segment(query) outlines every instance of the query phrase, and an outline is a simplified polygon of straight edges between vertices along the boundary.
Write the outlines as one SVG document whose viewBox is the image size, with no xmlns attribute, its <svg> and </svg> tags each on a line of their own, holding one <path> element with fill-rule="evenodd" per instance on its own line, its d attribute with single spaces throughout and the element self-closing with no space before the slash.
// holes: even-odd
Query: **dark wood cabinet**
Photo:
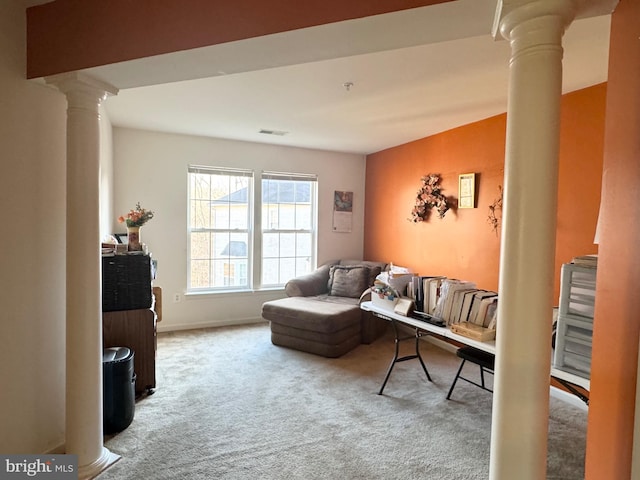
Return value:
<svg viewBox="0 0 640 480">
<path fill-rule="evenodd" d="M 152 393 L 156 385 L 155 365 L 156 345 L 156 314 L 152 308 L 146 309 L 126 310 L 107 312 L 103 312 L 103 347 L 127 347 L 134 351 L 134 371 L 136 375 L 135 390 L 137 395 L 144 393 Z"/>
</svg>

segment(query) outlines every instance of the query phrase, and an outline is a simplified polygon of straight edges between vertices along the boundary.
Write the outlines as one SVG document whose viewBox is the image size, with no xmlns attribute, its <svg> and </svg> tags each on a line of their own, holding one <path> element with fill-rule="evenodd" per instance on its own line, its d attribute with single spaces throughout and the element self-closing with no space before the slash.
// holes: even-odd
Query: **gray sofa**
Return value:
<svg viewBox="0 0 640 480">
<path fill-rule="evenodd" d="M 340 260 L 325 264 L 309 274 L 290 280 L 285 287 L 286 298 L 265 302 L 262 308 L 262 317 L 270 322 L 272 344 L 332 358 L 339 357 L 362 343 L 370 343 L 384 333 L 388 323 L 359 308 L 360 301 L 369 299 L 367 292 L 378 274 L 387 269 L 387 264 L 382 262 L 351 260 Z"/>
</svg>

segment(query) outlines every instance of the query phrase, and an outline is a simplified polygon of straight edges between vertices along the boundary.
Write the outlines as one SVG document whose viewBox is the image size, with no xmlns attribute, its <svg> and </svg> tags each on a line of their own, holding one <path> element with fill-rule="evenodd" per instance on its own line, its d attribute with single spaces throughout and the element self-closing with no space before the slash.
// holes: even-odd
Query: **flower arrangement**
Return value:
<svg viewBox="0 0 640 480">
<path fill-rule="evenodd" d="M 376 295 L 381 299 L 393 300 L 400 297 L 399 293 L 392 287 L 388 285 L 376 282 L 371 288 L 371 292 Z"/>
<path fill-rule="evenodd" d="M 119 223 L 126 223 L 126 227 L 138 227 L 142 226 L 151 219 L 154 217 L 154 213 L 141 207 L 139 201 L 136 205 L 135 209 L 131 210 L 125 216 L 121 216 L 117 219 Z"/>
<path fill-rule="evenodd" d="M 417 193 L 417 196 L 414 208 L 412 209 L 410 221 L 417 223 L 428 220 L 431 209 L 436 208 L 441 220 L 449 209 L 446 197 L 441 194 L 440 179 L 439 175 L 433 174 L 429 174 L 421 178 L 421 186 Z"/>
</svg>

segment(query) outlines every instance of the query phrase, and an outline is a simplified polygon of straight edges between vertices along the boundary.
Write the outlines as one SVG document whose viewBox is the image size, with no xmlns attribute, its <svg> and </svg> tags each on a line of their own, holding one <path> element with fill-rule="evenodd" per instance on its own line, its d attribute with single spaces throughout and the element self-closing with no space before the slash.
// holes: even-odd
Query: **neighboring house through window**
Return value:
<svg viewBox="0 0 640 480">
<path fill-rule="evenodd" d="M 310 272 L 315 266 L 317 230 L 316 176 L 288 173 L 263 172 L 256 177 L 251 170 L 189 166 L 188 291 L 194 292 L 242 290 L 279 287 L 295 276 Z"/>
<path fill-rule="evenodd" d="M 290 278 L 310 272 L 315 263 L 316 227 L 315 177 L 311 178 L 306 176 L 272 173 L 263 173 L 262 178 L 262 249 L 261 286 L 284 285 Z"/>
</svg>

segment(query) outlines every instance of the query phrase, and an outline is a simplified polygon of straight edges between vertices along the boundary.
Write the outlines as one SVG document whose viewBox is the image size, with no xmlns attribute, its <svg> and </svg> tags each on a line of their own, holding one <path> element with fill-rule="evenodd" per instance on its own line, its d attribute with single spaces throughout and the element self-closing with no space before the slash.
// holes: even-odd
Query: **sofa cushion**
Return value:
<svg viewBox="0 0 640 480">
<path fill-rule="evenodd" d="M 336 303 L 346 305 L 350 305 L 354 306 L 359 307 L 360 303 L 359 299 L 350 297 L 332 296 L 328 294 L 322 294 L 324 295 L 319 295 L 312 297 L 315 301 L 320 302 Z M 320 305 L 319 308 L 323 308 Z"/>
<path fill-rule="evenodd" d="M 285 335 L 289 337 L 296 338 L 308 341 L 316 342 L 327 345 L 336 345 L 349 340 L 355 336 L 360 337 L 360 333 L 361 329 L 359 324 L 354 324 L 350 325 L 345 328 L 335 332 L 320 332 L 308 330 L 298 327 L 305 327 L 304 325 L 294 326 L 285 325 L 272 320 L 271 325 L 271 332 L 280 336 Z"/>
<path fill-rule="evenodd" d="M 336 358 L 343 355 L 359 345 L 360 341 L 360 337 L 359 333 L 351 336 L 337 343 L 333 341 L 326 343 L 289 335 L 272 331 L 271 336 L 271 342 L 276 345 L 323 356 L 329 358 Z M 272 323 L 272 327 L 276 324 Z"/>
<path fill-rule="evenodd" d="M 347 266 L 364 266 L 369 268 L 371 274 L 369 284 L 366 286 L 369 287 L 373 285 L 376 278 L 380 273 L 387 270 L 388 264 L 381 262 L 362 260 L 342 260 L 337 264 Z"/>
<path fill-rule="evenodd" d="M 330 266 L 328 263 L 319 267 L 311 273 L 296 277 L 288 281 L 285 286 L 285 292 L 289 297 L 298 296 L 313 296 L 327 293 L 327 289 Z"/>
<path fill-rule="evenodd" d="M 351 304 L 323 301 L 319 300 L 315 297 L 288 297 L 281 299 L 265 302 L 262 307 L 262 316 L 267 320 L 287 326 L 304 329 L 310 331 L 325 333 L 333 333 L 355 325 L 360 325 L 361 317 L 361 312 L 357 303 Z"/>
<path fill-rule="evenodd" d="M 330 269 L 328 285 L 329 295 L 334 296 L 354 298 L 359 298 L 363 291 L 369 288 L 372 274 L 370 268 L 366 266 L 358 265 L 345 266 L 341 265 L 333 265 Z"/>
</svg>

